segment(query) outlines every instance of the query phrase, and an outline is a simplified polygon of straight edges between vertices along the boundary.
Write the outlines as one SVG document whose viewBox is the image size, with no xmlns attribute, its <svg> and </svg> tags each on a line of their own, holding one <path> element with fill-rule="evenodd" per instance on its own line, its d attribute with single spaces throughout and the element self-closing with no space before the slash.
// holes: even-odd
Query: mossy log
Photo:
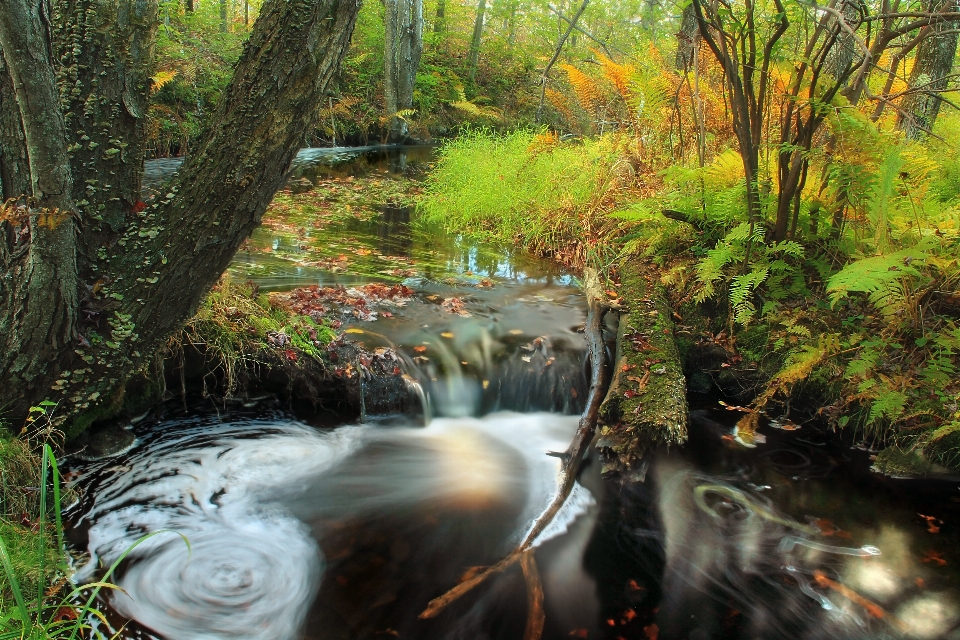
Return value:
<svg viewBox="0 0 960 640">
<path fill-rule="evenodd" d="M 646 452 L 659 445 L 681 444 L 687 440 L 688 408 L 686 398 L 686 384 L 678 350 L 674 340 L 674 327 L 669 306 L 653 266 L 629 260 L 621 269 L 621 284 L 619 292 L 625 308 L 621 310 L 613 378 L 600 411 L 600 435 L 597 446 L 606 473 L 616 473 L 627 481 L 642 480 L 646 467 L 642 459 Z"/>
</svg>

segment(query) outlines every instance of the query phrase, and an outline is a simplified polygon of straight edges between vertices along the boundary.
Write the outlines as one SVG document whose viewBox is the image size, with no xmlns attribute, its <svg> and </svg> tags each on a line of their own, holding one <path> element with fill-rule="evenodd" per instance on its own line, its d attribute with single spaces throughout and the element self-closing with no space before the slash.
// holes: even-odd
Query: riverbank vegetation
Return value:
<svg viewBox="0 0 960 640">
<path fill-rule="evenodd" d="M 708 373 L 721 388 L 739 388 L 737 398 L 753 397 L 755 407 L 787 420 L 819 417 L 871 444 L 921 452 L 934 462 L 956 467 L 960 461 L 960 389 L 957 372 L 960 349 L 960 186 L 957 161 L 960 125 L 956 112 L 940 114 L 931 133 L 917 132 L 904 124 L 906 101 L 854 100 L 837 90 L 849 73 L 835 79 L 825 68 L 816 89 L 804 70 L 781 58 L 796 47 L 825 45 L 800 28 L 811 18 L 800 13 L 770 55 L 769 66 L 759 75 L 768 86 L 759 106 L 754 103 L 755 136 L 746 150 L 730 120 L 731 83 L 743 82 L 744 69 L 727 67 L 704 43 L 690 68 L 678 70 L 656 51 L 617 63 L 596 51 L 597 64 L 565 67 L 567 86 L 552 98 L 565 123 L 561 129 L 508 134 L 476 133 L 445 146 L 422 203 L 426 216 L 482 237 L 523 245 L 574 264 L 600 267 L 613 277 L 624 261 L 649 261 L 669 291 L 681 330 L 697 326 L 696 343 L 723 347 L 727 358 Z M 888 76 L 870 65 L 863 67 L 862 90 L 879 93 Z M 795 139 L 796 127 L 810 127 L 805 139 Z M 502 217 L 503 202 L 517 203 Z M 911 85 L 896 76 L 906 96 Z M 732 371 L 743 374 L 729 385 Z M 584 248 L 571 253 L 571 242 Z"/>
</svg>

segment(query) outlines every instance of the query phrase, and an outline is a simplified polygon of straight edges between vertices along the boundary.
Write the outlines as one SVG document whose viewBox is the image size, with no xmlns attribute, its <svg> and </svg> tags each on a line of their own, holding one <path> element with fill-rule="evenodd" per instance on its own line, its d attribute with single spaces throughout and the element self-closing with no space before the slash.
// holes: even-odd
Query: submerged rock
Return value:
<svg viewBox="0 0 960 640">
<path fill-rule="evenodd" d="M 896 447 L 888 447 L 878 453 L 871 470 L 878 473 L 896 478 L 910 478 L 948 475 L 950 473 L 948 469 L 927 460 L 919 453 L 915 451 L 904 451 Z"/>
</svg>

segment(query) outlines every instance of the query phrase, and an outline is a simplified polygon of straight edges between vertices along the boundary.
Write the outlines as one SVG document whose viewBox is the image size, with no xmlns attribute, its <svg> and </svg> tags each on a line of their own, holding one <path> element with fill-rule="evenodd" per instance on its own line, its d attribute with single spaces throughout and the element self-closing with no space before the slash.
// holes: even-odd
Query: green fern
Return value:
<svg viewBox="0 0 960 640">
<path fill-rule="evenodd" d="M 756 265 L 749 273 L 736 276 L 732 279 L 729 296 L 734 315 L 734 320 L 743 325 L 748 324 L 753 318 L 756 312 L 756 308 L 752 301 L 753 294 L 766 279 L 769 273 L 768 268 L 762 265 Z"/>
<path fill-rule="evenodd" d="M 930 244 L 926 243 L 891 253 L 861 259 L 849 264 L 829 279 L 827 289 L 832 307 L 854 292 L 866 293 L 870 302 L 886 317 L 896 314 L 909 292 L 908 288 L 912 279 L 921 277 L 923 273 L 916 267 L 923 264 L 930 255 Z"/>
<path fill-rule="evenodd" d="M 871 404 L 870 410 L 867 423 L 871 424 L 882 418 L 886 418 L 892 422 L 897 420 L 903 413 L 908 400 L 906 395 L 901 392 L 885 388 L 882 393 L 878 394 Z"/>
</svg>

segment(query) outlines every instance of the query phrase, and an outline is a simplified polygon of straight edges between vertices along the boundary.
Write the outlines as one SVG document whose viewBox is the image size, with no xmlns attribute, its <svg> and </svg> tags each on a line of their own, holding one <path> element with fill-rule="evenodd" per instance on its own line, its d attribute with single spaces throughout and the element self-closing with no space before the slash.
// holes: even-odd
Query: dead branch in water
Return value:
<svg viewBox="0 0 960 640">
<path fill-rule="evenodd" d="M 537 640 L 543 628 L 542 590 L 532 551 L 533 544 L 558 513 L 569 496 L 574 484 L 585 452 L 595 433 L 600 406 L 606 394 L 610 375 L 602 332 L 603 320 L 606 314 L 613 306 L 605 296 L 596 271 L 588 268 L 584 273 L 584 289 L 588 303 L 588 312 L 584 332 L 588 342 L 588 354 L 591 365 L 591 384 L 586 404 L 573 439 L 568 448 L 561 456 L 562 463 L 558 491 L 551 503 L 537 519 L 519 546 L 501 561 L 431 601 L 419 617 L 423 619 L 434 617 L 450 604 L 494 574 L 502 572 L 516 562 L 521 561 L 528 586 L 531 609 L 529 613 L 525 640 Z M 534 605 L 541 602 L 539 614 Z"/>
<path fill-rule="evenodd" d="M 527 587 L 528 597 L 528 616 L 523 640 L 540 640 L 545 622 L 545 614 L 543 607 L 544 593 L 532 549 L 523 552 L 520 561 Z"/>
</svg>

